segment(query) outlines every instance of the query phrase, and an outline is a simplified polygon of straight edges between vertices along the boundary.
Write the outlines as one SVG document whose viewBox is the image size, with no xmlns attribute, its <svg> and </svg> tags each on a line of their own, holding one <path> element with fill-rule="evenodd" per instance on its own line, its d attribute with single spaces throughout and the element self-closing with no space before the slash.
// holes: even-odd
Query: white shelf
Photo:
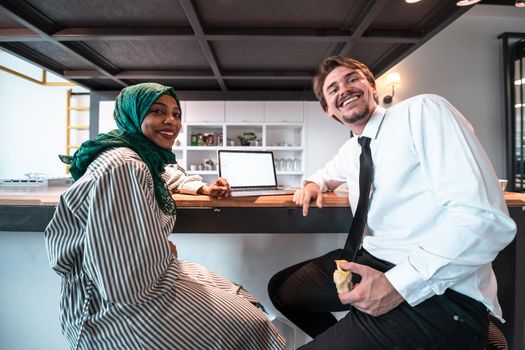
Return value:
<svg viewBox="0 0 525 350">
<path fill-rule="evenodd" d="M 224 146 L 226 147 L 221 147 L 221 149 L 236 150 L 249 150 L 258 151 L 265 150 L 265 148 L 261 146 Z"/>
<path fill-rule="evenodd" d="M 173 148 L 181 160 L 181 165 L 191 174 L 206 176 L 206 180 L 210 180 L 212 176 L 217 176 L 218 171 L 201 171 L 189 169 L 191 165 L 198 165 L 209 159 L 216 161 L 216 152 L 220 149 L 236 150 L 273 151 L 275 159 L 299 159 L 301 166 L 301 171 L 278 171 L 280 185 L 289 186 L 300 186 L 302 182 L 303 171 L 306 158 L 305 150 L 306 120 L 304 116 L 304 102 L 297 101 L 188 101 L 186 105 L 187 113 L 180 139 L 182 146 Z M 210 146 L 191 146 L 192 134 L 198 138 L 200 134 L 214 134 L 214 144 L 221 135 L 223 144 Z M 259 141 L 259 146 L 241 146 L 238 137 L 245 133 L 254 133 Z M 295 146 L 272 146 L 272 144 L 286 144 Z M 230 141 L 235 141 L 235 146 L 229 146 Z"/>
<path fill-rule="evenodd" d="M 268 146 L 264 149 L 271 151 L 302 151 L 304 148 L 301 146 Z"/>
<path fill-rule="evenodd" d="M 220 146 L 188 146 L 185 148 L 189 151 L 216 151 L 220 148 L 223 148 Z"/>
</svg>

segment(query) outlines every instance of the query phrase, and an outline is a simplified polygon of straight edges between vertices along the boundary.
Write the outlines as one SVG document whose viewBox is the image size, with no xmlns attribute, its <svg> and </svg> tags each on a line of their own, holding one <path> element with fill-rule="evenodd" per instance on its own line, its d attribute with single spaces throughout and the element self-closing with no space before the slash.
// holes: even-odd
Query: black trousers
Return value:
<svg viewBox="0 0 525 350">
<path fill-rule="evenodd" d="M 488 313 L 484 305 L 477 301 L 454 291 L 448 290 L 442 295 L 437 295 L 430 298 L 414 307 L 405 302 L 386 314 L 378 317 L 373 317 L 350 306 L 341 304 L 332 277 L 333 272 L 336 267 L 334 260 L 341 258 L 342 250 L 337 250 L 320 257 L 303 262 L 287 268 L 274 275 L 269 282 L 268 291 L 273 304 L 282 314 L 315 340 L 300 348 L 302 350 L 337 349 L 441 349 L 445 350 L 456 349 L 483 349 L 487 341 Z M 355 261 L 383 272 L 387 271 L 395 265 L 374 257 L 362 249 Z M 344 318 L 338 322 L 331 312 L 349 310 Z M 361 277 L 354 275 L 354 283 Z"/>
</svg>

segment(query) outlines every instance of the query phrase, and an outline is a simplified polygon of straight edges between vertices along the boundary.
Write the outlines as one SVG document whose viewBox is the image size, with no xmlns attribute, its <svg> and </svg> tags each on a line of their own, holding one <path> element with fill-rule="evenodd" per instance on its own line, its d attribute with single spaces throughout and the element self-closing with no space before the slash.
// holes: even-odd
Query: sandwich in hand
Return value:
<svg viewBox="0 0 525 350">
<path fill-rule="evenodd" d="M 333 274 L 333 279 L 337 289 L 338 294 L 349 292 L 353 286 L 351 281 L 352 273 L 348 271 L 343 270 L 340 266 L 341 263 L 348 262 L 345 260 L 335 260 L 337 268 Z"/>
</svg>

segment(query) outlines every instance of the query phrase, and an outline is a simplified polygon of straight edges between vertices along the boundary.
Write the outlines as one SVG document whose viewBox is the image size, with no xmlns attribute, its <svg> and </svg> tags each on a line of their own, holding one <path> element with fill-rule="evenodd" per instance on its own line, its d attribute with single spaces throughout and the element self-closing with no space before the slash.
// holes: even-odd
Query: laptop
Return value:
<svg viewBox="0 0 525 350">
<path fill-rule="evenodd" d="M 284 189 L 278 186 L 276 172 L 274 163 L 273 152 L 269 151 L 226 150 L 218 150 L 218 168 L 219 176 L 227 179 L 230 185 L 232 197 L 256 196 L 279 195 L 294 193 L 295 189 Z"/>
</svg>

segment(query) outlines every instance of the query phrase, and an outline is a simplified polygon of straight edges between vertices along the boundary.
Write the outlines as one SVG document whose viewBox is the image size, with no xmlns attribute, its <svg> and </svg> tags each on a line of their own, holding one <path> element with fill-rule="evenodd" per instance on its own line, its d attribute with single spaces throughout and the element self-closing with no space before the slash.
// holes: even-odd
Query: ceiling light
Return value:
<svg viewBox="0 0 525 350">
<path fill-rule="evenodd" d="M 461 0 L 456 3 L 457 6 L 469 6 L 477 3 L 481 1 L 482 0 Z"/>
<path fill-rule="evenodd" d="M 417 3 L 418 2 L 422 0 L 405 0 L 406 3 Z"/>
<path fill-rule="evenodd" d="M 521 8 L 525 7 L 525 0 L 516 0 L 515 3 L 515 7 Z"/>
</svg>

